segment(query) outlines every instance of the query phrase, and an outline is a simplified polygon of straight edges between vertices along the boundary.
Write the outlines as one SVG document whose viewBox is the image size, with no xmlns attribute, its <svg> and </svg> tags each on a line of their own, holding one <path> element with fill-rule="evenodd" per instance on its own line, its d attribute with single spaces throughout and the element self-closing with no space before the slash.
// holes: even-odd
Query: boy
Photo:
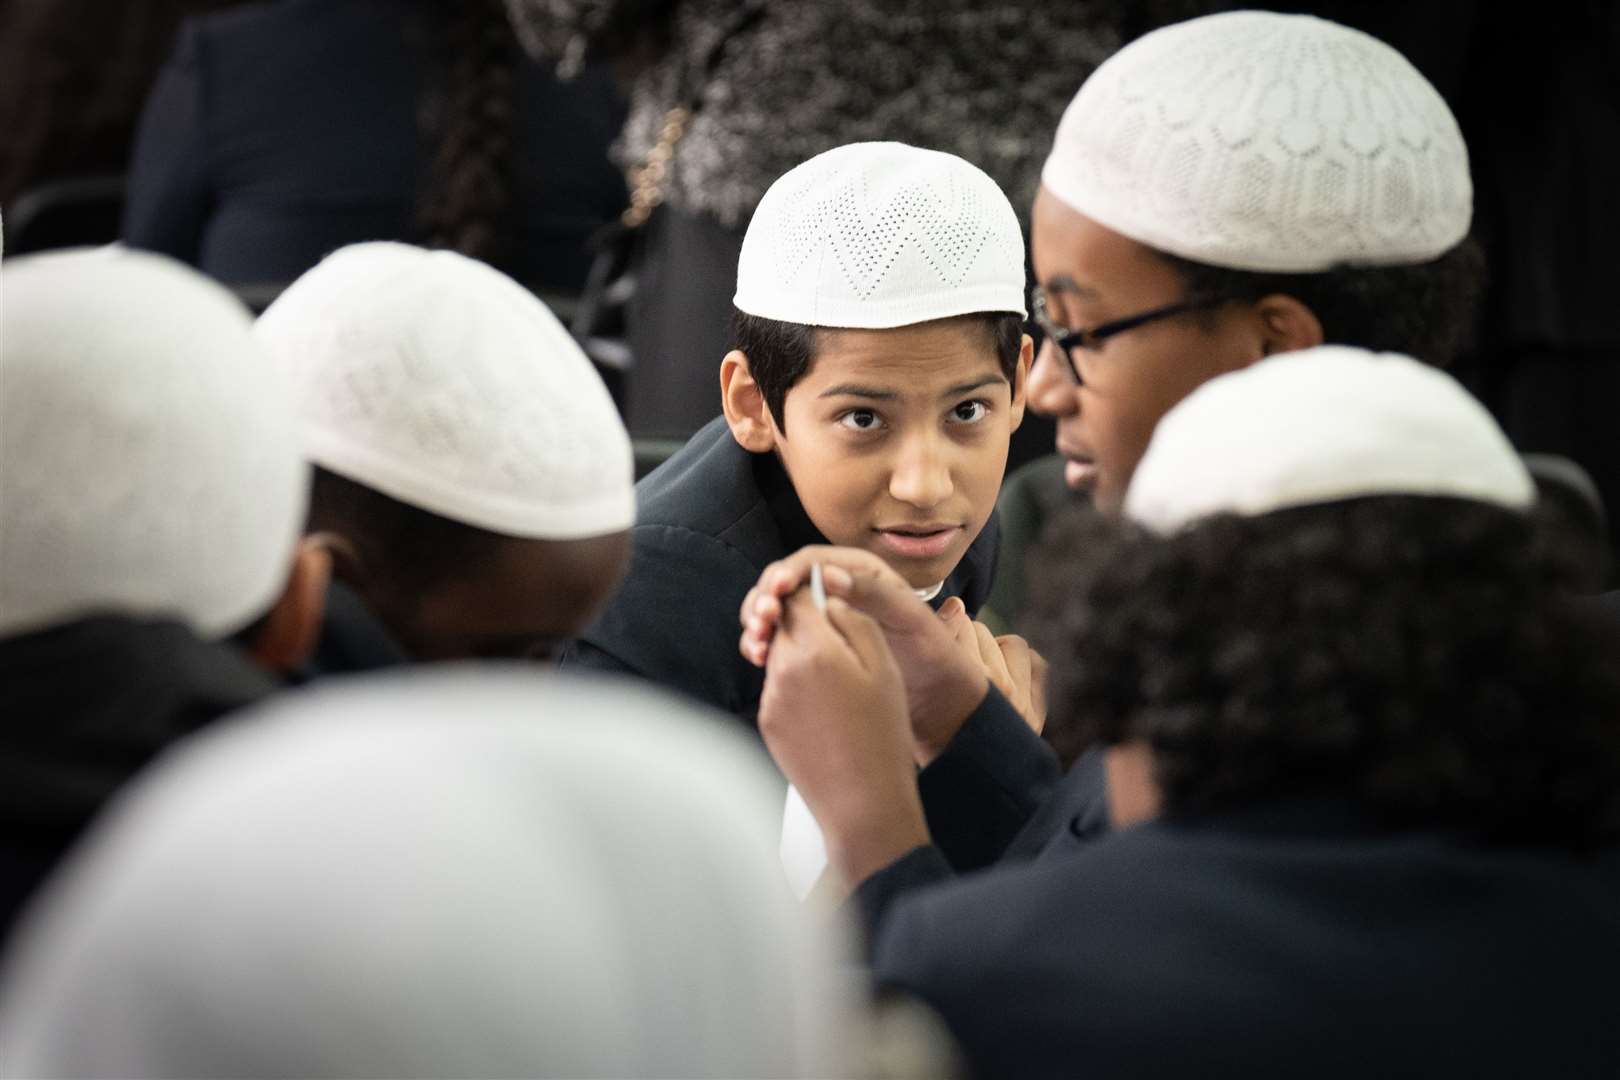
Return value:
<svg viewBox="0 0 1620 1080">
<path fill-rule="evenodd" d="M 408 662 L 465 658 L 544 657 L 589 620 L 622 574 L 633 511 L 631 444 L 602 381 L 579 348 L 541 302 L 502 273 L 458 254 L 379 241 L 342 248 L 295 282 L 260 318 L 255 333 L 273 360 L 291 374 L 314 475 L 308 531 L 324 538 L 335 559 L 328 617 L 316 659 L 317 674 L 352 672 Z"/>
<path fill-rule="evenodd" d="M 720 368 L 722 414 L 639 486 L 631 568 L 621 591 L 567 655 L 575 665 L 639 673 L 754 722 L 763 674 L 737 653 L 734 619 L 744 596 L 767 564 L 809 544 L 831 543 L 872 552 L 898 573 L 920 597 L 952 614 L 976 610 L 991 586 L 996 547 L 995 505 L 1012 433 L 1021 421 L 1033 343 L 1020 331 L 1024 317 L 1024 250 L 1017 219 L 1007 199 L 983 172 L 954 156 L 893 143 L 862 143 L 830 150 L 791 170 L 769 189 L 749 226 L 739 261 L 734 341 Z"/>
</svg>

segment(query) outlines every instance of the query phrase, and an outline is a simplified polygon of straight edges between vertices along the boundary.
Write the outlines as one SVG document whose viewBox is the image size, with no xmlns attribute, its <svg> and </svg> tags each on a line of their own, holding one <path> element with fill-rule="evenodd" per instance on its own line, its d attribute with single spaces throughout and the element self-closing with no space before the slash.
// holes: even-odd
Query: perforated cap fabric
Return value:
<svg viewBox="0 0 1620 1080">
<path fill-rule="evenodd" d="M 283 590 L 307 509 L 308 469 L 301 456 L 289 392 L 252 339 L 250 314 L 227 291 L 188 268 L 159 256 L 109 249 L 7 258 L 0 268 L 6 312 L 0 347 L 0 636 L 40 629 L 86 615 L 107 612 L 179 618 L 205 637 L 232 633 L 266 612 Z"/>
<path fill-rule="evenodd" d="M 1528 510 L 1536 496 L 1533 481 L 1516 452 L 1488 412 L 1449 375 L 1408 357 L 1341 346 L 1326 346 L 1280 355 L 1207 382 L 1170 410 L 1160 422 L 1129 486 L 1124 503 L 1124 515 L 1161 534 L 1221 512 L 1253 517 L 1281 509 L 1376 495 L 1453 497 L 1493 504 L 1515 511 Z"/>
<path fill-rule="evenodd" d="M 1313 272 L 1341 264 L 1409 264 L 1430 261 L 1465 239 L 1472 215 L 1472 187 L 1465 144 L 1453 115 L 1435 88 L 1398 52 L 1364 33 L 1310 16 L 1243 11 L 1204 17 L 1150 32 L 1112 56 L 1085 82 L 1064 115 L 1042 174 L 1043 185 L 1057 198 L 1116 232 L 1154 248 L 1206 264 L 1252 271 Z"/>
<path fill-rule="evenodd" d="M 456 253 L 378 242 L 342 248 L 297 280 L 259 319 L 256 335 L 293 382 L 309 457 L 323 468 L 418 508 L 488 531 L 523 538 L 574 539 L 622 531 L 634 523 L 633 462 L 629 436 L 598 373 L 572 338 L 540 301 L 504 274 Z"/>
<path fill-rule="evenodd" d="M 822 153 L 787 172 L 768 189 L 748 226 L 739 260 L 735 307 L 754 316 L 813 326 L 882 329 L 982 311 L 1025 314 L 1024 244 L 1017 218 L 1007 198 L 985 173 L 957 156 L 891 142 L 854 143 Z"/>
</svg>

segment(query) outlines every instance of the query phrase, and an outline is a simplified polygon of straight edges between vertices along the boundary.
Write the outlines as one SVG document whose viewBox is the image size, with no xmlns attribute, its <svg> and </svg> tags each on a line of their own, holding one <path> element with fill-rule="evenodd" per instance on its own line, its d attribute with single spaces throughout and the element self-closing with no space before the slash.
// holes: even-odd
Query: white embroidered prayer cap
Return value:
<svg viewBox="0 0 1620 1080">
<path fill-rule="evenodd" d="M 1163 535 L 1214 514 L 1255 516 L 1286 508 L 1380 495 L 1449 497 L 1493 504 L 1515 511 L 1528 511 L 1535 498 L 1535 486 L 1523 463 L 1489 413 L 1449 375 L 1408 357 L 1342 346 L 1325 346 L 1276 356 L 1205 383 L 1161 418 L 1124 498 L 1125 516 Z"/>
<path fill-rule="evenodd" d="M 537 298 L 498 270 L 450 251 L 428 251 L 401 243 L 373 242 L 341 248 L 294 282 L 259 319 L 255 332 L 274 362 L 291 376 L 309 457 L 319 466 L 410 505 L 468 525 L 508 536 L 564 540 L 621 532 L 634 522 L 633 463 L 630 439 L 600 376 L 567 331 Z"/>
<path fill-rule="evenodd" d="M 1024 244 L 1016 213 L 995 182 L 980 169 L 953 155 L 892 142 L 848 144 L 817 155 L 778 178 L 763 197 L 747 228 L 739 260 L 735 306 L 746 314 L 811 326 L 880 329 L 981 312 L 1025 313 Z"/>
<path fill-rule="evenodd" d="M 0 635 L 11 635 L 102 612 L 177 617 L 206 637 L 232 633 L 266 612 L 284 589 L 307 509 L 308 468 L 301 456 L 289 393 L 252 338 L 250 313 L 226 290 L 171 259 L 129 251 L 104 249 L 7 258 L 0 270 L 7 310 L 0 356 Z"/>
<path fill-rule="evenodd" d="M 1472 216 L 1472 191 L 1466 147 L 1450 109 L 1432 85 L 1398 52 L 1367 34 L 1310 16 L 1239 10 L 1164 27 L 1131 43 L 1101 65 L 1082 86 L 1063 117 L 1042 174 L 1043 185 L 1058 199 L 1118 233 L 1151 247 L 1206 264 L 1252 271 L 1315 272 L 1340 264 L 1415 264 L 1435 259 L 1466 237 Z"/>
</svg>

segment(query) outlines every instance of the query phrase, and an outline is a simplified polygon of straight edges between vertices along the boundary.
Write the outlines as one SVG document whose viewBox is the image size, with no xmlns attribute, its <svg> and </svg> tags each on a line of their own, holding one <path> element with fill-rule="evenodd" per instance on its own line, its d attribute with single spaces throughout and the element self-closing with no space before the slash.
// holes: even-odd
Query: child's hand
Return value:
<svg viewBox="0 0 1620 1080">
<path fill-rule="evenodd" d="M 913 754 L 917 765 L 926 765 L 947 745 L 987 693 L 989 683 L 979 656 L 960 650 L 947 623 L 917 597 L 908 583 L 878 556 L 860 550 L 822 546 L 806 548 L 768 568 L 744 602 L 741 617 L 745 627 L 739 647 L 745 657 L 764 666 L 770 653 L 769 635 L 776 633 L 785 600 L 808 581 L 811 566 L 820 562 L 827 596 L 839 598 L 877 623 L 902 672 L 913 737 Z"/>
<path fill-rule="evenodd" d="M 739 615 L 743 630 L 739 643 L 741 655 L 757 666 L 764 667 L 768 659 L 770 644 L 780 619 L 785 598 L 808 584 L 811 566 L 818 563 L 822 566 L 824 586 L 828 595 L 851 600 L 856 587 L 857 575 L 873 586 L 886 582 L 908 588 L 896 572 L 879 557 L 857 549 L 812 545 L 768 566 L 744 600 Z"/>
<path fill-rule="evenodd" d="M 823 830 L 831 864 L 845 882 L 855 884 L 913 848 L 928 842 L 912 761 L 912 742 L 902 677 L 878 624 L 837 597 L 830 597 L 824 613 L 802 591 L 787 598 L 768 665 L 759 714 L 759 728 L 769 751 L 803 798 Z"/>
<path fill-rule="evenodd" d="M 1048 664 L 1023 638 L 1011 634 L 996 636 L 983 624 L 968 617 L 960 600 L 953 597 L 940 606 L 938 616 L 951 631 L 958 648 L 963 654 L 978 660 L 990 681 L 1017 710 L 1036 734 L 1042 733 L 1046 716 L 1044 684 Z"/>
</svg>

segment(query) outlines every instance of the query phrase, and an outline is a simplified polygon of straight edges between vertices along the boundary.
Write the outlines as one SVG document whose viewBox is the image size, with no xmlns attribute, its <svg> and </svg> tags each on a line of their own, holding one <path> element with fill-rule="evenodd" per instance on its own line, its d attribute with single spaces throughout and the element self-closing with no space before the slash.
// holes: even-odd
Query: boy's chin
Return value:
<svg viewBox="0 0 1620 1080">
<path fill-rule="evenodd" d="M 954 547 L 945 554 L 930 558 L 923 558 L 901 555 L 880 546 L 870 549 L 883 558 L 914 590 L 931 590 L 945 580 L 956 567 L 966 550 L 966 545 L 961 545 L 960 551 Z"/>
</svg>

